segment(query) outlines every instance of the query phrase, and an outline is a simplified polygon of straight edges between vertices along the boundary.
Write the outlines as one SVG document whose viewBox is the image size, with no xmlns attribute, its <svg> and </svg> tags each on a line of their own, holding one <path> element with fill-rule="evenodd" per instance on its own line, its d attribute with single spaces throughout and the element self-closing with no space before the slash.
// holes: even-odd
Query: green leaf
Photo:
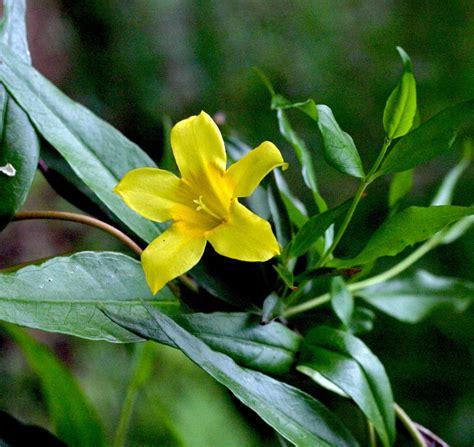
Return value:
<svg viewBox="0 0 474 447">
<path fill-rule="evenodd" d="M 313 157 L 305 143 L 294 130 L 286 114 L 285 109 L 296 107 L 308 114 L 314 119 L 315 113 L 310 111 L 314 109 L 311 100 L 301 103 L 292 104 L 280 95 L 276 94 L 270 82 L 263 72 L 257 69 L 257 73 L 271 94 L 271 108 L 277 112 L 277 117 L 279 126 L 279 130 L 282 136 L 290 143 L 294 150 L 301 167 L 303 179 L 307 187 L 312 191 L 315 202 L 320 212 L 325 211 L 327 207 L 325 202 L 319 191 L 316 173 L 314 166 Z"/>
<path fill-rule="evenodd" d="M 0 42 L 8 46 L 26 63 L 31 64 L 31 58 L 28 46 L 27 34 L 25 16 L 26 18 L 26 4 L 25 0 L 3 0 L 3 16 L 0 22 Z"/>
<path fill-rule="evenodd" d="M 289 189 L 287 184 L 279 171 L 275 169 L 274 173 L 275 181 L 279 190 L 284 204 L 291 222 L 293 223 L 295 227 L 299 229 L 305 224 L 308 219 L 306 209 L 304 205 L 297 197 L 293 195 Z"/>
<path fill-rule="evenodd" d="M 393 397 L 389 381 L 383 366 L 378 359 L 361 340 L 345 332 L 339 331 L 328 327 L 320 326 L 310 331 L 305 338 L 302 349 L 301 358 L 297 369 L 311 377 L 313 371 L 318 373 L 353 399 L 365 415 L 373 424 L 384 446 L 388 447 L 394 444 L 396 435 L 395 428 L 395 417 L 393 405 Z"/>
<path fill-rule="evenodd" d="M 0 273 L 0 319 L 11 323 L 52 332 L 59 332 L 93 340 L 104 340 L 112 342 L 133 342 L 141 339 L 111 322 L 98 307 L 115 311 L 121 310 L 132 315 L 143 316 L 144 310 L 140 300 L 145 300 L 169 313 L 179 310 L 179 304 L 167 287 L 154 298 L 146 283 L 140 263 L 134 259 L 120 253 L 104 252 L 80 252 L 67 257 L 59 257 L 51 259 L 38 266 L 28 266 L 11 273 Z"/>
<path fill-rule="evenodd" d="M 375 232 L 361 253 L 355 257 L 350 259 L 338 260 L 331 261 L 330 265 L 337 267 L 346 267 L 365 264 L 373 261 L 382 256 L 395 256 L 406 248 L 424 240 L 428 239 L 446 226 L 459 220 L 464 217 L 469 216 L 474 214 L 474 207 L 448 206 L 437 206 L 435 207 L 410 207 L 392 216 L 381 225 Z"/>
<path fill-rule="evenodd" d="M 304 113 L 316 122 L 318 121 L 318 111 L 317 106 L 313 99 L 309 99 L 303 102 L 299 102 L 293 103 L 289 101 L 281 95 L 275 94 L 272 98 L 272 103 L 271 107 L 275 110 L 280 109 L 280 110 L 291 109 L 296 108 Z"/>
<path fill-rule="evenodd" d="M 472 156 L 472 143 L 468 139 L 465 143 L 463 155 L 460 161 L 448 173 L 443 180 L 436 194 L 431 203 L 432 206 L 449 205 L 451 204 L 455 188 L 459 180 L 470 164 Z"/>
<path fill-rule="evenodd" d="M 395 208 L 404 197 L 412 190 L 413 184 L 413 170 L 409 170 L 401 172 L 395 174 L 390 184 L 388 205 L 391 209 Z"/>
<path fill-rule="evenodd" d="M 268 204 L 274 225 L 277 238 L 278 241 L 281 246 L 285 247 L 292 238 L 292 228 L 289 214 L 281 193 L 279 190 L 274 177 L 270 181 L 267 191 L 267 198 Z"/>
<path fill-rule="evenodd" d="M 238 363 L 246 367 L 267 373 L 276 374 L 288 373 L 294 362 L 302 340 L 300 336 L 278 322 L 273 322 L 262 325 L 258 316 L 247 313 L 227 313 L 215 312 L 210 314 L 196 313 L 182 316 L 176 320 L 191 333 L 203 341 L 214 350 L 228 355 Z"/>
<path fill-rule="evenodd" d="M 124 137 L 120 132 L 79 104 L 72 101 L 33 68 L 24 63 L 5 46 L 0 44 L 1 61 L 0 68 L 0 79 L 5 85 L 8 91 L 26 112 L 39 132 L 67 161 L 77 175 L 97 196 L 103 203 L 137 235 L 148 242 L 154 239 L 160 232 L 158 225 L 141 217 L 129 208 L 112 190 L 126 172 L 132 169 L 147 166 L 154 166 L 153 161 L 137 146 Z"/>
<path fill-rule="evenodd" d="M 369 332 L 373 330 L 374 322 L 376 317 L 374 312 L 370 309 L 360 306 L 356 306 L 353 312 L 349 327 L 349 331 L 355 335 Z"/>
<path fill-rule="evenodd" d="M 361 160 L 351 136 L 342 130 L 339 126 L 330 108 L 324 105 L 318 105 L 318 125 L 324 141 L 324 154 L 327 162 L 338 171 L 362 179 L 365 175 Z"/>
<path fill-rule="evenodd" d="M 474 117 L 474 100 L 469 100 L 445 109 L 435 116 L 405 136 L 396 143 L 383 162 L 378 175 L 406 171 L 429 161 L 438 155 L 450 149 L 458 133 L 465 124 L 472 124 Z"/>
<path fill-rule="evenodd" d="M 350 205 L 350 201 L 347 201 L 336 207 L 330 209 L 324 212 L 311 217 L 298 232 L 292 241 L 290 247 L 290 255 L 293 257 L 297 257 L 301 256 L 307 252 L 320 237 L 324 235 L 324 233 L 337 218 L 348 209 Z"/>
<path fill-rule="evenodd" d="M 71 446 L 105 446 L 104 434 L 97 415 L 75 379 L 67 368 L 57 360 L 46 346 L 38 342 L 19 327 L 5 325 L 6 330 L 20 347 L 31 367 L 41 380 L 42 389 L 45 395 L 48 408 L 57 436 Z"/>
<path fill-rule="evenodd" d="M 403 63 L 403 72 L 399 83 L 391 93 L 386 104 L 383 116 L 383 123 L 386 134 L 389 139 L 397 138 L 402 136 L 409 132 L 413 124 L 417 109 L 416 86 L 411 60 L 405 51 L 400 47 L 396 47 L 399 53 Z"/>
<path fill-rule="evenodd" d="M 53 189 L 62 197 L 78 208 L 95 217 L 107 222 L 111 222 L 123 231 L 127 232 L 127 228 L 97 196 L 77 175 L 60 153 L 53 148 L 47 141 L 41 138 L 40 143 L 41 148 L 40 153 L 41 161 L 40 159 L 39 167 L 43 175 Z"/>
<path fill-rule="evenodd" d="M 30 445 L 33 438 L 36 445 L 46 445 L 49 447 L 67 447 L 65 444 L 46 430 L 38 426 L 24 424 L 5 412 L 0 410 L 0 446 L 5 447 L 14 447 Z"/>
<path fill-rule="evenodd" d="M 333 310 L 337 316 L 347 328 L 350 325 L 351 319 L 354 309 L 354 301 L 353 297 L 351 293 L 347 288 L 344 281 L 341 277 L 336 277 L 331 279 L 331 305 Z"/>
<path fill-rule="evenodd" d="M 372 305 L 383 312 L 399 320 L 410 323 L 416 323 L 426 318 L 437 310 L 461 312 L 467 308 L 474 298 L 474 283 L 460 279 L 435 276 L 425 271 L 418 271 L 412 276 L 390 281 L 358 291 L 357 294 Z"/>
<path fill-rule="evenodd" d="M 35 131 L 28 117 L 15 101 L 6 91 L 3 85 L 0 86 L 0 231 L 8 223 L 25 201 L 35 174 L 39 156 L 39 142 Z M 30 63 L 25 24 L 25 2 L 21 0 L 5 0 L 4 5 L 4 15 L 0 24 L 0 42 L 11 47 L 26 64 Z"/>
<path fill-rule="evenodd" d="M 238 399 L 255 411 L 271 426 L 284 437 L 300 447 L 327 446 L 358 446 L 357 442 L 337 418 L 318 401 L 300 390 L 261 373 L 238 366 L 230 357 L 214 351 L 203 342 L 179 326 L 174 321 L 157 310 L 146 306 L 150 313 L 150 318 L 139 320 L 108 313 L 115 322 L 144 337 L 160 340 L 162 332 L 192 360 L 218 381 L 232 391 Z"/>
</svg>

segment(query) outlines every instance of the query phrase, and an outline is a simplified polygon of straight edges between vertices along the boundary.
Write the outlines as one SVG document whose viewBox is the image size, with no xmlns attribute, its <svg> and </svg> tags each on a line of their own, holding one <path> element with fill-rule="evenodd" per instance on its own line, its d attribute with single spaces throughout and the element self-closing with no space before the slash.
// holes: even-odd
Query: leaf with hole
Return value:
<svg viewBox="0 0 474 447">
<path fill-rule="evenodd" d="M 0 230 L 5 227 L 25 201 L 35 174 L 39 156 L 39 142 L 35 131 L 27 115 L 5 89 L 4 85 L 0 85 Z M 0 23 L 0 43 L 9 46 L 25 64 L 30 64 L 30 56 L 28 48 L 25 21 L 25 0 L 4 0 L 4 15 Z"/>
</svg>

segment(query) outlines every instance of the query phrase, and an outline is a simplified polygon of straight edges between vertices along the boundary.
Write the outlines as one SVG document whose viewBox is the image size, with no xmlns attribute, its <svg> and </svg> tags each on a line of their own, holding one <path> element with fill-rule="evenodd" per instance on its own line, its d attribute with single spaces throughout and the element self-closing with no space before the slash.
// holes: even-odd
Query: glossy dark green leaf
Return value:
<svg viewBox="0 0 474 447">
<path fill-rule="evenodd" d="M 114 324 L 101 312 L 99 308 L 125 312 L 131 315 L 143 316 L 144 310 L 140 300 L 147 301 L 169 313 L 176 312 L 180 305 L 166 287 L 156 297 L 152 296 L 146 283 L 140 263 L 132 258 L 119 253 L 105 252 L 80 252 L 67 257 L 59 257 L 51 259 L 37 266 L 31 265 L 10 273 L 0 273 L 0 320 L 47 331 L 64 333 L 84 338 L 114 342 L 131 342 L 141 340 L 129 332 Z"/>
<path fill-rule="evenodd" d="M 46 346 L 38 342 L 30 336 L 25 331 L 18 327 L 6 325 L 5 328 L 22 350 L 30 366 L 40 379 L 43 392 L 46 398 L 49 414 L 58 437 L 70 446 L 98 447 L 106 445 L 102 428 L 96 413 L 69 370 L 61 363 L 55 357 Z"/>
<path fill-rule="evenodd" d="M 395 256 L 406 248 L 420 242 L 428 239 L 446 226 L 463 218 L 474 214 L 474 207 L 446 206 L 437 206 L 433 207 L 409 207 L 391 217 L 382 224 L 375 232 L 361 253 L 354 258 L 341 260 L 333 260 L 330 265 L 338 267 L 347 267 L 357 265 L 362 265 L 373 261 L 382 256 Z"/>
<path fill-rule="evenodd" d="M 34 439 L 36 445 L 42 445 L 50 447 L 67 447 L 66 444 L 61 441 L 49 432 L 41 427 L 33 425 L 25 424 L 3 411 L 0 411 L 0 447 L 23 447 L 31 444 L 31 440 Z"/>
<path fill-rule="evenodd" d="M 351 321 L 352 316 L 354 309 L 354 300 L 352 295 L 350 291 L 348 290 L 344 281 L 341 277 L 332 278 L 330 291 L 331 295 L 331 305 L 334 312 L 346 327 L 348 327 Z"/>
<path fill-rule="evenodd" d="M 444 152 L 450 149 L 459 131 L 466 125 L 472 125 L 474 121 L 474 100 L 469 100 L 445 109 L 429 120 L 399 140 L 385 158 L 380 169 L 379 174 L 393 173 L 405 171 L 427 162 Z"/>
<path fill-rule="evenodd" d="M 399 320 L 410 323 L 416 323 L 428 317 L 434 312 L 439 310 L 455 312 L 464 311 L 474 299 L 474 283 L 460 279 L 435 276 L 425 271 L 419 271 L 412 276 L 392 280 L 379 285 L 373 286 L 357 292 L 357 294 L 379 310 Z"/>
<path fill-rule="evenodd" d="M 280 109 L 282 110 L 295 108 L 301 111 L 307 115 L 312 119 L 317 122 L 318 118 L 318 111 L 316 103 L 311 98 L 303 102 L 293 102 L 293 103 L 289 101 L 281 95 L 275 94 L 272 98 L 272 109 Z"/>
<path fill-rule="evenodd" d="M 289 217 L 291 222 L 295 227 L 299 229 L 305 224 L 308 219 L 306 209 L 303 203 L 295 196 L 290 191 L 286 182 L 283 178 L 280 172 L 278 170 L 274 171 L 275 181 L 280 193 L 283 202 L 286 208 Z"/>
<path fill-rule="evenodd" d="M 39 142 L 35 131 L 28 117 L 13 98 L 7 93 L 3 85 L 0 85 L 0 230 L 6 225 L 23 204 L 30 188 L 35 174 L 39 156 Z M 0 24 L 0 42 L 8 46 L 17 54 L 18 58 L 28 64 L 30 63 L 25 24 L 25 0 L 4 0 L 4 15 Z"/>
<path fill-rule="evenodd" d="M 311 217 L 298 232 L 292 241 L 289 251 L 292 257 L 297 257 L 301 256 L 307 252 L 320 237 L 324 235 L 324 233 L 337 218 L 346 211 L 347 211 L 350 205 L 350 201 L 347 201 L 336 207 L 330 209 L 324 212 Z"/>
<path fill-rule="evenodd" d="M 314 398 L 298 389 L 258 372 L 238 366 L 230 357 L 214 351 L 203 342 L 178 325 L 174 321 L 157 310 L 146 306 L 150 313 L 149 318 L 140 320 L 109 314 L 115 322 L 144 337 L 159 340 L 163 333 L 192 360 L 222 384 L 230 389 L 242 402 L 253 410 L 284 437 L 300 447 L 327 446 L 358 446 L 357 442 L 342 424 L 330 411 Z"/>
<path fill-rule="evenodd" d="M 268 204 L 275 229 L 276 236 L 280 246 L 285 247 L 292 238 L 292 226 L 288 210 L 276 183 L 275 179 L 271 179 L 267 189 L 267 196 Z"/>
<path fill-rule="evenodd" d="M 324 141 L 324 152 L 326 160 L 332 167 L 341 172 L 362 179 L 365 175 L 361 160 L 355 145 L 350 135 L 342 130 L 336 120 L 330 108 L 324 105 L 318 105 L 318 125 Z"/>
<path fill-rule="evenodd" d="M 401 47 L 396 47 L 399 53 L 403 63 L 403 72 L 399 82 L 388 98 L 385 108 L 383 118 L 384 129 L 388 138 L 392 139 L 401 137 L 410 131 L 417 111 L 416 86 L 411 60 L 407 54 Z"/>
<path fill-rule="evenodd" d="M 311 377 L 315 371 L 354 400 L 361 410 L 374 426 L 384 446 L 392 446 L 395 441 L 395 417 L 393 405 L 393 397 L 389 381 L 383 366 L 378 359 L 361 340 L 345 332 L 340 331 L 327 327 L 321 326 L 312 330 L 306 335 L 302 349 L 301 358 L 297 369 Z"/>
<path fill-rule="evenodd" d="M 214 350 L 227 354 L 241 365 L 263 372 L 274 374 L 280 374 L 288 372 L 295 361 L 296 354 L 302 341 L 300 336 L 278 322 L 273 322 L 262 325 L 258 316 L 247 313 L 222 313 L 216 312 L 211 314 L 196 313 L 182 316 L 177 320 L 183 327 L 203 341 Z"/>
<path fill-rule="evenodd" d="M 293 148 L 301 167 L 303 179 L 308 188 L 312 191 L 314 199 L 320 212 L 325 211 L 327 206 L 319 191 L 317 178 L 312 155 L 305 143 L 294 130 L 287 116 L 286 109 L 295 107 L 308 114 L 314 119 L 317 113 L 314 109 L 314 103 L 310 100 L 303 103 L 292 104 L 282 96 L 276 94 L 268 78 L 259 70 L 256 71 L 271 94 L 271 106 L 273 110 L 276 110 L 280 133 L 288 142 Z"/>
<path fill-rule="evenodd" d="M 147 166 L 154 166 L 153 161 L 137 146 L 124 137 L 120 132 L 79 104 L 72 101 L 33 68 L 23 62 L 4 45 L 0 45 L 1 60 L 0 69 L 0 79 L 5 85 L 8 91 L 26 112 L 40 133 L 67 161 L 77 175 L 117 217 L 123 221 L 132 231 L 146 241 L 154 239 L 160 232 L 158 225 L 143 218 L 129 208 L 112 190 L 126 172 L 132 169 Z"/>
</svg>

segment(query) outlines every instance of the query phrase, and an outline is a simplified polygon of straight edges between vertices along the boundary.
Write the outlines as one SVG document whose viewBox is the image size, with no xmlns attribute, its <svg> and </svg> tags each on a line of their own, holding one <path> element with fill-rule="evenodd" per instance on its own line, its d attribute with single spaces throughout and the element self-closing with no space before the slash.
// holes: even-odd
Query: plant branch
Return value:
<svg viewBox="0 0 474 447">
<path fill-rule="evenodd" d="M 367 187 L 376 178 L 378 169 L 391 143 L 391 139 L 385 138 L 383 145 L 377 158 L 369 172 L 361 182 L 356 192 L 350 207 L 346 214 L 344 219 L 335 236 L 331 245 L 318 262 L 315 267 L 316 268 L 323 266 L 338 245 L 351 221 L 355 211 Z"/>
<path fill-rule="evenodd" d="M 379 274 L 361 281 L 350 284 L 347 287 L 350 292 L 354 292 L 386 281 L 396 276 L 408 268 L 412 265 L 428 252 L 437 246 L 442 240 L 446 232 L 443 230 L 438 233 L 419 247 L 403 260 L 389 269 Z M 328 292 L 317 297 L 313 298 L 298 305 L 289 308 L 281 315 L 284 317 L 288 317 L 317 307 L 330 301 L 331 297 Z"/>
<path fill-rule="evenodd" d="M 98 219 L 88 216 L 75 213 L 58 211 L 34 211 L 32 212 L 23 212 L 17 213 L 13 220 L 16 221 L 40 219 L 53 220 L 58 220 L 75 222 L 91 226 L 102 230 L 110 234 L 127 245 L 137 256 L 141 256 L 143 250 L 131 238 L 121 231 L 114 227 Z"/>
<path fill-rule="evenodd" d="M 424 439 L 418 430 L 415 424 L 403 409 L 396 403 L 394 403 L 394 407 L 396 415 L 405 427 L 410 434 L 412 438 L 415 442 L 417 446 L 422 447 L 426 447 L 426 443 L 425 443 Z"/>
</svg>

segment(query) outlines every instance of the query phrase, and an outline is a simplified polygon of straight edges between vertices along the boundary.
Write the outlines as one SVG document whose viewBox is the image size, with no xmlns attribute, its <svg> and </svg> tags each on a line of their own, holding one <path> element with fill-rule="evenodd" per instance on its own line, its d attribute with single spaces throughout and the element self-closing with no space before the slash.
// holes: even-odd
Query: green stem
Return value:
<svg viewBox="0 0 474 447">
<path fill-rule="evenodd" d="M 368 185 L 365 181 L 362 181 L 359 186 L 358 190 L 356 192 L 353 200 L 351 206 L 347 212 L 343 221 L 337 232 L 331 245 L 317 263 L 314 268 L 318 268 L 324 265 L 324 264 L 333 252 L 339 243 L 343 236 L 345 232 L 362 197 L 365 190 Z"/>
<path fill-rule="evenodd" d="M 343 221 L 337 232 L 331 245 L 324 255 L 320 259 L 314 268 L 317 268 L 323 266 L 338 245 L 351 221 L 355 211 L 367 187 L 376 177 L 377 171 L 380 166 L 391 143 L 391 139 L 385 138 L 383 145 L 377 158 L 369 172 L 361 182 L 355 194 L 351 206 L 347 212 Z"/>
<path fill-rule="evenodd" d="M 441 231 L 423 244 L 402 261 L 386 271 L 362 281 L 351 283 L 347 287 L 350 292 L 354 292 L 386 281 L 399 274 L 412 265 L 428 252 L 438 245 L 442 240 L 445 234 L 445 231 Z M 331 297 L 329 293 L 326 293 L 319 296 L 292 307 L 287 308 L 285 312 L 281 315 L 284 317 L 288 317 L 320 306 L 330 301 Z"/>
<path fill-rule="evenodd" d="M 426 447 L 426 443 L 425 443 L 424 439 L 418 430 L 415 424 L 403 409 L 396 403 L 394 403 L 394 407 L 396 415 L 405 427 L 418 447 Z"/>
<path fill-rule="evenodd" d="M 153 348 L 153 343 L 135 343 L 134 361 L 132 367 L 132 374 L 126 393 L 125 399 L 122 407 L 118 425 L 112 446 L 115 447 L 121 447 L 125 444 L 126 438 L 130 423 L 131 418 L 136 400 L 141 387 L 149 376 L 150 355 Z"/>
<path fill-rule="evenodd" d="M 374 425 L 369 421 L 367 422 L 368 428 L 368 435 L 370 446 L 371 447 L 377 447 L 376 436 Z"/>
</svg>

